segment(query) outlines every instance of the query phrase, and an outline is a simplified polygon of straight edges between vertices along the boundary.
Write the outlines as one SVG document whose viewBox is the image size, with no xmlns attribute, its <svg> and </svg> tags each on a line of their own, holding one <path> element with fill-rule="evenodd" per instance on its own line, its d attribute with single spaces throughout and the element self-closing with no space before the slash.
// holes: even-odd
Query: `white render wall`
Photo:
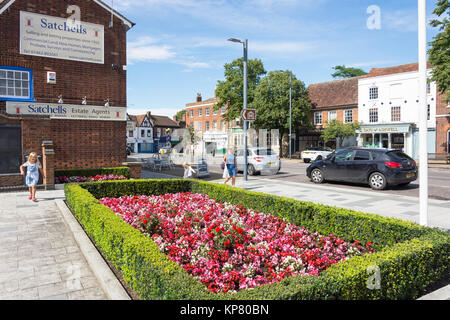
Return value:
<svg viewBox="0 0 450 320">
<path fill-rule="evenodd" d="M 358 119 L 365 124 L 411 123 L 419 124 L 419 105 L 418 101 L 419 76 L 418 72 L 408 72 L 368 78 L 359 79 L 358 84 Z M 428 122 L 428 128 L 436 128 L 436 83 L 431 81 L 431 90 L 427 97 L 427 101 L 430 106 L 430 119 Z M 391 106 L 401 106 L 401 120 L 398 122 L 391 122 Z M 369 109 L 378 107 L 378 123 L 373 123 L 369 122 Z M 374 86 L 378 88 L 378 99 L 372 100 L 369 99 L 369 89 Z M 429 68 L 428 73 L 429 79 L 431 70 Z"/>
</svg>

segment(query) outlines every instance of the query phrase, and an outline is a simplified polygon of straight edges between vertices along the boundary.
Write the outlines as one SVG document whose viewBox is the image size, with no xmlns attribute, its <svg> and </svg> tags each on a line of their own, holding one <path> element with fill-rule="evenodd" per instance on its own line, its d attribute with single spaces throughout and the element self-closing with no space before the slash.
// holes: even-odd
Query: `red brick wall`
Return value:
<svg viewBox="0 0 450 320">
<path fill-rule="evenodd" d="M 126 26 L 115 16 L 113 29 L 108 27 L 112 15 L 93 1 L 67 0 L 16 0 L 0 17 L 0 65 L 24 67 L 33 70 L 33 89 L 36 102 L 57 103 L 59 94 L 63 96 L 64 103 L 81 104 L 82 98 L 86 96 L 88 105 L 104 105 L 104 100 L 108 98 L 111 106 L 126 107 L 126 72 L 121 67 L 126 64 Z M 50 140 L 54 142 L 56 169 L 112 166 L 121 165 L 126 159 L 126 122 L 102 121 L 48 120 L 30 120 L 22 120 L 22 141 L 24 154 L 33 151 L 40 153 L 42 140 Z M 26 11 L 58 17 L 68 17 L 66 10 L 69 5 L 78 5 L 81 10 L 81 21 L 104 25 L 104 64 L 98 64 L 25 55 L 19 54 L 19 19 L 20 11 Z M 47 84 L 47 70 L 56 72 L 57 84 Z M 0 101 L 0 110 L 6 110 L 6 101 Z M 119 70 L 112 70 L 112 64 L 119 64 Z"/>
<path fill-rule="evenodd" d="M 210 99 L 195 103 L 191 103 L 186 105 L 186 127 L 192 125 L 196 129 L 194 122 L 202 121 L 202 132 L 206 132 L 206 122 L 209 122 L 209 130 L 212 131 L 213 129 L 213 122 L 217 120 L 217 131 L 222 131 L 221 121 L 226 119 L 224 119 L 221 113 L 221 109 L 218 109 L 216 115 L 213 114 L 214 103 L 218 103 L 219 99 Z M 202 116 L 199 117 L 198 112 L 200 108 L 202 111 Z M 206 115 L 206 109 L 209 108 L 209 116 Z M 191 109 L 194 113 L 192 118 L 191 116 Z M 226 129 L 228 129 L 227 123 L 225 123 Z M 199 107 L 198 105 L 204 105 Z"/>
<path fill-rule="evenodd" d="M 447 142 L 448 144 L 447 137 L 448 133 L 447 133 L 450 129 L 450 116 L 443 117 L 439 117 L 439 115 L 445 115 L 450 114 L 450 109 L 445 101 L 444 103 L 445 95 L 441 93 L 437 93 L 436 115 L 438 116 L 436 119 L 436 153 L 444 153 L 448 152 L 447 147 Z"/>
</svg>

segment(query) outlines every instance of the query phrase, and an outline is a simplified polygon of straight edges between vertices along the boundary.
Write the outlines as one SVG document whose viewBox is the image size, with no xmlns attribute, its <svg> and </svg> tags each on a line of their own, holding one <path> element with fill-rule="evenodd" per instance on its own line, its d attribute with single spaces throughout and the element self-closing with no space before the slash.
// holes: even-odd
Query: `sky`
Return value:
<svg viewBox="0 0 450 320">
<path fill-rule="evenodd" d="M 332 80 L 333 66 L 342 65 L 360 68 L 367 72 L 373 67 L 385 67 L 418 62 L 417 37 L 417 0 L 212 0 L 104 0 L 137 25 L 127 32 L 127 90 L 128 110 L 129 114 L 142 114 L 150 110 L 152 114 L 172 116 L 195 100 L 197 93 L 201 93 L 204 100 L 213 97 L 217 82 L 224 79 L 224 64 L 243 56 L 242 44 L 230 42 L 228 38 L 248 39 L 248 59 L 261 59 L 267 71 L 280 70 L 290 70 L 307 85 Z M 432 19 L 436 0 L 427 0 L 427 20 Z M 427 40 L 432 41 L 438 30 L 428 26 Z"/>
</svg>

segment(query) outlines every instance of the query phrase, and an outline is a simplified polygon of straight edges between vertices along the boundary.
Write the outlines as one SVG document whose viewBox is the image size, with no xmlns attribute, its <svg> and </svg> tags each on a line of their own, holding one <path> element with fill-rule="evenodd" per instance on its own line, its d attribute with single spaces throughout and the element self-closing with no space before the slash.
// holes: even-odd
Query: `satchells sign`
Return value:
<svg viewBox="0 0 450 320">
<path fill-rule="evenodd" d="M 20 14 L 20 54 L 29 55 L 87 62 L 102 64 L 104 63 L 104 26 L 85 22 L 21 11 Z"/>
<path fill-rule="evenodd" d="M 78 105 L 62 104 L 15 102 L 7 101 L 6 108 L 7 113 L 13 115 L 25 115 L 48 116 L 52 119 L 83 120 L 122 121 L 126 121 L 126 108 L 120 107 L 110 107 L 98 106 Z"/>
</svg>

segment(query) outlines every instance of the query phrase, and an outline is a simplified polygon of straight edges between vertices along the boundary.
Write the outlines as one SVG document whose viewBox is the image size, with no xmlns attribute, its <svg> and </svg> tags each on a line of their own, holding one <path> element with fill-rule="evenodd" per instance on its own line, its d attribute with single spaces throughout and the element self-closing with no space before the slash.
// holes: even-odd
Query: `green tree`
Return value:
<svg viewBox="0 0 450 320">
<path fill-rule="evenodd" d="M 336 72 L 332 74 L 333 79 L 334 78 L 350 78 L 358 76 L 366 75 L 367 73 L 361 69 L 357 68 L 347 67 L 344 65 L 338 65 L 332 68 L 336 71 Z"/>
<path fill-rule="evenodd" d="M 343 123 L 337 120 L 332 120 L 327 123 L 327 127 L 323 130 L 322 137 L 326 143 L 331 140 L 336 139 L 336 146 L 339 147 L 343 143 L 344 138 L 354 136 L 356 135 L 356 131 L 361 128 L 361 124 L 358 122 L 347 123 L 343 124 Z"/>
<path fill-rule="evenodd" d="M 436 9 L 432 12 L 441 19 L 435 19 L 430 22 L 430 25 L 434 27 L 438 27 L 441 32 L 436 35 L 430 43 L 431 47 L 429 50 L 429 60 L 433 67 L 432 80 L 436 82 L 438 86 L 438 89 L 441 93 L 446 94 L 446 102 L 450 104 L 450 22 L 449 18 L 450 14 L 450 0 L 438 0 Z"/>
<path fill-rule="evenodd" d="M 182 121 L 183 119 L 183 117 L 186 113 L 186 109 L 184 109 L 182 110 L 178 112 L 177 111 L 176 117 L 177 121 Z"/>
<path fill-rule="evenodd" d="M 282 140 L 282 155 L 285 156 L 288 152 L 288 136 L 290 124 L 289 96 L 290 80 L 290 71 L 270 71 L 266 77 L 261 80 L 255 91 L 254 99 L 249 107 L 257 110 L 257 119 L 254 124 L 255 128 L 274 129 L 278 129 Z M 309 115 L 311 108 L 311 104 L 309 100 L 307 90 L 304 83 L 292 75 L 292 125 L 293 131 L 299 126 L 309 126 Z"/>
<path fill-rule="evenodd" d="M 224 116 L 229 122 L 240 117 L 243 107 L 243 58 L 240 58 L 224 65 L 225 71 L 225 81 L 218 81 L 218 84 L 216 88 L 216 97 L 220 99 L 218 103 L 214 107 L 215 111 L 228 103 L 227 111 Z M 258 59 L 250 59 L 247 64 L 248 80 L 247 101 L 249 105 L 253 100 L 255 89 L 258 85 L 262 76 L 266 74 L 262 61 Z"/>
</svg>

